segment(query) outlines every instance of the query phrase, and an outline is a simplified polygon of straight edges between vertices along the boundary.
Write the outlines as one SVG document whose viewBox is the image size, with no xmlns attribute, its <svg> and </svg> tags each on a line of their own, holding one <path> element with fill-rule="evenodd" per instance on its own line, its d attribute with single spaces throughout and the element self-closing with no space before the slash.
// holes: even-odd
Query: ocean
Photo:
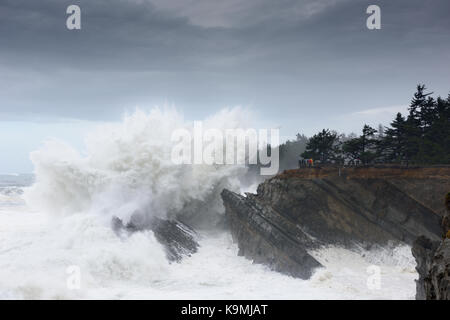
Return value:
<svg viewBox="0 0 450 320">
<path fill-rule="evenodd" d="M 409 246 L 379 248 L 368 251 L 361 249 L 352 251 L 336 247 L 328 247 L 310 253 L 326 267 L 317 269 L 310 280 L 302 280 L 278 273 L 238 255 L 238 249 L 229 232 L 214 226 L 223 214 L 220 192 L 225 187 L 237 192 L 245 191 L 240 179 L 244 168 L 225 166 L 175 166 L 168 161 L 170 133 L 175 128 L 188 126 L 179 114 L 155 110 L 149 113 L 137 112 L 125 118 L 123 123 L 105 126 L 88 136 L 85 150 L 79 151 L 60 141 L 50 141 L 30 155 L 34 165 L 34 174 L 0 174 L 0 299 L 414 299 L 416 273 L 414 259 Z M 169 263 L 161 246 L 150 231 L 136 233 L 122 239 L 110 228 L 113 215 L 125 220 L 134 212 L 170 218 L 182 214 L 199 233 L 199 251 L 177 263 Z M 231 123 L 238 114 L 232 110 L 205 120 L 210 126 Z M 374 269 L 377 273 L 374 287 Z"/>
</svg>

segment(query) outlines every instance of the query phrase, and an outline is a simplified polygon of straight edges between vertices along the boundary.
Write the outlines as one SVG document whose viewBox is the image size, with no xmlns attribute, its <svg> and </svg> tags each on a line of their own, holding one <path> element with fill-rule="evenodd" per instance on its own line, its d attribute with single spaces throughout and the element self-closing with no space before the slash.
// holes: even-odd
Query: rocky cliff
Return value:
<svg viewBox="0 0 450 320">
<path fill-rule="evenodd" d="M 428 289 L 426 292 L 426 299 L 445 300 L 450 300 L 450 239 L 446 238 L 440 245 L 437 249 L 432 260 L 431 267 L 429 270 L 429 284 Z"/>
<path fill-rule="evenodd" d="M 414 244 L 412 251 L 417 263 L 417 267 L 416 268 L 419 274 L 419 278 L 416 282 L 416 299 L 421 300 L 450 300 L 450 239 L 446 238 L 442 242 L 436 241 L 432 241 L 426 237 L 420 236 Z"/>
<path fill-rule="evenodd" d="M 441 222 L 443 241 L 432 240 L 424 236 L 420 236 L 413 244 L 412 251 L 417 263 L 416 269 L 419 274 L 419 278 L 416 282 L 416 299 L 425 300 L 450 300 L 450 193 L 447 193 L 445 206 L 447 211 Z"/>
<path fill-rule="evenodd" d="M 318 247 L 331 244 L 345 247 L 383 245 L 392 242 L 400 242 L 412 244 L 418 236 L 423 235 L 432 241 L 437 241 L 442 237 L 440 224 L 446 210 L 442 206 L 442 198 L 450 189 L 450 167 L 418 168 L 308 168 L 286 171 L 260 184 L 256 194 L 239 195 L 227 190 L 223 191 L 222 196 L 232 234 L 239 247 L 241 254 L 257 262 L 266 264 L 279 271 L 303 278 L 308 278 L 319 264 L 307 251 Z"/>
</svg>

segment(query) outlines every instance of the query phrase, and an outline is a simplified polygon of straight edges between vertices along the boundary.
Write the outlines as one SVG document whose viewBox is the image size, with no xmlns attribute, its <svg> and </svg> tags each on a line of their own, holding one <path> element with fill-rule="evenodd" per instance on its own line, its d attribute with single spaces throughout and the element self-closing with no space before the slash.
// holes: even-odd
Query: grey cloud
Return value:
<svg viewBox="0 0 450 320">
<path fill-rule="evenodd" d="M 324 10 L 328 7 L 342 3 L 349 0 L 280 0 L 276 1 L 260 0 L 245 1 L 239 0 L 189 0 L 181 1 L 149 0 L 154 4 L 156 8 L 172 13 L 179 16 L 187 17 L 192 24 L 207 27 L 227 27 L 232 28 L 266 23 L 270 23 L 275 20 L 294 21 L 302 20 L 312 16 Z"/>
<path fill-rule="evenodd" d="M 284 125 L 290 134 L 312 124 L 319 127 L 322 120 L 330 121 L 344 113 L 407 103 L 416 83 L 425 81 L 435 92 L 447 94 L 449 81 L 450 23 L 446 13 L 450 12 L 450 3 L 446 0 L 425 1 L 413 0 L 390 1 L 386 0 L 375 1 L 382 9 L 382 30 L 373 32 L 365 28 L 365 8 L 374 1 L 359 0 L 321 1 L 267 0 L 189 1 L 61 0 L 0 0 L 0 114 L 3 118 L 49 116 L 88 119 L 115 119 L 125 108 L 140 104 L 149 105 L 166 101 L 181 106 L 193 117 L 200 117 L 222 106 L 251 103 L 264 116 Z M 70 31 L 65 28 L 65 10 L 69 4 L 78 4 L 82 9 L 82 31 Z"/>
</svg>

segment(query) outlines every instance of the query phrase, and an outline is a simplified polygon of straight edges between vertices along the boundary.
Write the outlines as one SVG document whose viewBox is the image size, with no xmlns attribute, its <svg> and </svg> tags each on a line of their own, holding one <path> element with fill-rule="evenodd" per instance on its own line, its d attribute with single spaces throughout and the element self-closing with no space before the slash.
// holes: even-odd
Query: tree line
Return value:
<svg viewBox="0 0 450 320">
<path fill-rule="evenodd" d="M 363 127 L 360 135 L 352 134 L 348 136 L 329 129 L 324 129 L 308 139 L 302 135 L 297 135 L 297 141 L 289 141 L 280 146 L 280 164 L 292 162 L 291 153 L 304 146 L 304 151 L 296 154 L 306 159 L 311 158 L 322 163 L 344 163 L 350 161 L 357 161 L 363 164 L 388 163 L 423 164 L 450 164 L 450 93 L 446 99 L 439 97 L 433 98 L 431 93 L 427 93 L 425 85 L 418 85 L 406 115 L 398 113 L 388 127 L 381 125 L 376 129 L 366 124 Z M 282 159 L 285 157 L 291 160 Z"/>
</svg>

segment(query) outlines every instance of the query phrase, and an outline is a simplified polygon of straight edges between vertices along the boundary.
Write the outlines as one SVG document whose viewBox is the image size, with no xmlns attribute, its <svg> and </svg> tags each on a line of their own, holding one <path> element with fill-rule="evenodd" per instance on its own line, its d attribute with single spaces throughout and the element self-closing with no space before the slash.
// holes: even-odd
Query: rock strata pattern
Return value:
<svg viewBox="0 0 450 320">
<path fill-rule="evenodd" d="M 112 221 L 112 226 L 116 233 L 125 232 L 130 233 L 148 230 L 152 230 L 156 238 L 164 247 L 166 251 L 167 258 L 171 261 L 179 262 L 185 256 L 189 256 L 197 251 L 199 246 L 196 239 L 196 235 L 195 231 L 185 224 L 176 220 L 165 220 L 158 218 L 153 218 L 145 222 L 138 216 L 133 216 L 131 220 L 125 226 L 121 219 L 114 217 Z"/>
<path fill-rule="evenodd" d="M 241 254 L 259 263 L 263 263 L 278 271 L 302 278 L 308 278 L 320 264 L 308 252 L 321 246 L 335 245 L 351 248 L 355 246 L 369 248 L 374 245 L 383 245 L 395 243 L 406 243 L 412 245 L 417 236 L 424 235 L 433 242 L 441 239 L 441 221 L 445 213 L 442 209 L 442 198 L 433 195 L 444 194 L 450 189 L 450 168 L 446 167 L 438 168 L 310 168 L 286 171 L 260 184 L 256 195 L 250 194 L 244 196 L 225 190 L 221 193 L 232 235 L 239 247 Z"/>
</svg>

